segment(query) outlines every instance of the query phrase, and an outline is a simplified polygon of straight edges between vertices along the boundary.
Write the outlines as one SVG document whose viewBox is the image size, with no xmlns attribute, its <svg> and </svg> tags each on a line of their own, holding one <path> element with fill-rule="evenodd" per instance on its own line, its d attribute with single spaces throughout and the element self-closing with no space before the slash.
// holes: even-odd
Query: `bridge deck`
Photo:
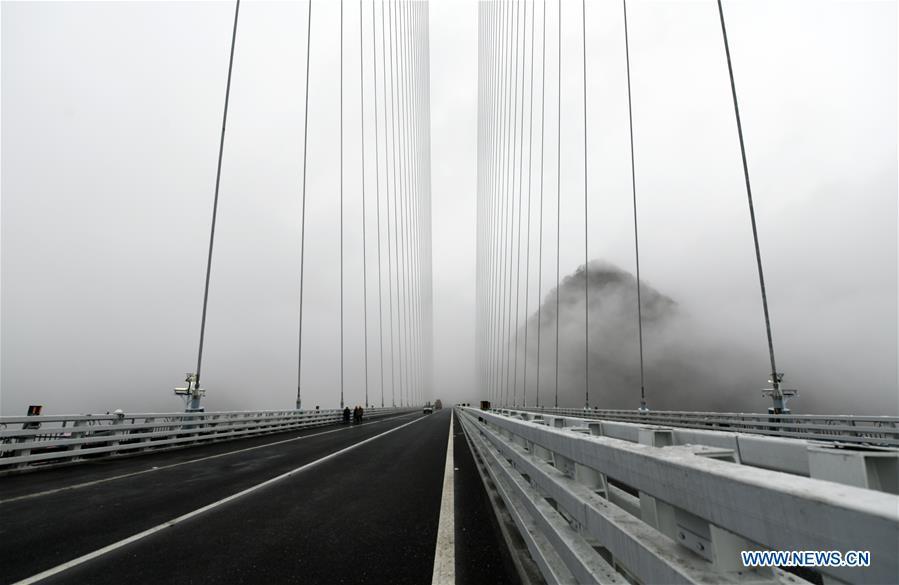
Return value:
<svg viewBox="0 0 899 585">
<path fill-rule="evenodd" d="M 148 582 L 366 582 L 429 583 L 433 568 L 445 462 L 450 410 L 427 416 L 414 413 L 372 420 L 357 426 L 314 429 L 121 460 L 112 460 L 0 479 L 0 582 L 11 582 L 33 576 L 209 506 L 211 508 L 49 577 L 45 582 L 137 583 Z M 491 512 L 475 469 L 465 440 L 455 440 L 456 518 L 456 568 L 469 581 L 507 581 L 513 579 L 491 524 L 483 517 Z M 246 490 L 250 491 L 230 501 L 222 501 Z"/>
</svg>

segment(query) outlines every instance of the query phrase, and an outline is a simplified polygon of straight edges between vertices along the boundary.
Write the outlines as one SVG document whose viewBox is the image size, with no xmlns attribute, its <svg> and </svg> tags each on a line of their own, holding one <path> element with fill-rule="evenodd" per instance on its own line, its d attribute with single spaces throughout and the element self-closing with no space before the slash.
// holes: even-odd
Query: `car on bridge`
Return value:
<svg viewBox="0 0 899 585">
<path fill-rule="evenodd" d="M 432 414 L 434 409 L 433 408 L 430 404 L 431 403 L 429 403 L 424 406 L 423 410 L 423 414 Z"/>
</svg>

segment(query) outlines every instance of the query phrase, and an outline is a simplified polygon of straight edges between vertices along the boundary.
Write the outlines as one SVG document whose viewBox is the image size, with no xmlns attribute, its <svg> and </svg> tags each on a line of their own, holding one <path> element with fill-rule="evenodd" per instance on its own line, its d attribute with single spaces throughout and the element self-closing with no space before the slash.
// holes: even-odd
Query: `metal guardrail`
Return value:
<svg viewBox="0 0 899 585">
<path fill-rule="evenodd" d="M 288 411 L 244 411 L 189 413 L 137 413 L 0 417 L 0 471 L 95 459 L 99 457 L 136 453 L 314 427 L 337 423 L 342 420 L 342 410 Z M 369 408 L 364 412 L 367 417 L 405 410 L 396 408 Z"/>
<path fill-rule="evenodd" d="M 582 419 L 583 426 L 557 426 L 554 417 L 536 417 L 531 413 L 496 413 L 461 407 L 459 417 L 478 460 L 502 498 L 541 573 L 549 583 L 806 583 L 805 579 L 777 568 L 749 569 L 740 562 L 742 550 L 827 551 L 870 551 L 871 564 L 868 568 L 816 567 L 821 576 L 849 583 L 893 583 L 899 581 L 899 499 L 895 480 L 899 450 L 834 446 L 799 441 L 811 462 L 812 478 L 738 463 L 739 455 L 734 450 L 701 445 L 674 445 L 671 428 L 641 427 L 637 443 L 603 435 L 603 423 Z M 884 492 L 859 486 L 878 477 Z"/>
<path fill-rule="evenodd" d="M 650 411 L 541 407 L 514 407 L 515 409 L 557 415 L 672 426 L 688 428 L 733 431 L 782 437 L 786 437 L 899 447 L 899 416 L 815 415 L 779 415 L 756 413 L 729 413 L 674 411 Z"/>
</svg>

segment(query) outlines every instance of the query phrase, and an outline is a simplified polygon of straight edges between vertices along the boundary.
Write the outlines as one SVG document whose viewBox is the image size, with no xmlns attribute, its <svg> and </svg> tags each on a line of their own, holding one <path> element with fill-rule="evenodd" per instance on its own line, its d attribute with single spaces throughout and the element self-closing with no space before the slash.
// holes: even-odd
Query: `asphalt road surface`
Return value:
<svg viewBox="0 0 899 585">
<path fill-rule="evenodd" d="M 0 583 L 11 583 L 57 570 L 40 581 L 44 583 L 431 583 L 449 434 L 450 409 L 429 416 L 417 412 L 371 420 L 362 425 L 325 427 L 125 459 L 100 462 L 0 478 Z M 516 582 L 459 423 L 453 429 L 456 583 Z"/>
</svg>

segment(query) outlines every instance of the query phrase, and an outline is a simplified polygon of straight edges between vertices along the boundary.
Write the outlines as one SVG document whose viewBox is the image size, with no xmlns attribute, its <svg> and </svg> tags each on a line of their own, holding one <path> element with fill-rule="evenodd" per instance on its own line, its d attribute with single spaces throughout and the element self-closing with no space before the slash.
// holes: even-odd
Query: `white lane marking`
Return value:
<svg viewBox="0 0 899 585">
<path fill-rule="evenodd" d="M 445 466 L 443 488 L 438 527 L 433 574 L 432 579 L 432 585 L 455 585 L 455 567 L 454 482 L 453 429 L 453 410 L 451 414 Z"/>
<path fill-rule="evenodd" d="M 26 585 L 37 582 L 94 559 L 167 528 L 172 527 L 184 521 L 216 508 L 301 472 L 319 464 L 339 456 L 353 449 L 427 418 L 421 417 L 349 446 L 275 477 L 231 495 L 173 519 L 82 556 L 17 582 L 13 585 Z"/>
<path fill-rule="evenodd" d="M 185 461 L 164 466 L 159 466 L 143 470 L 82 483 L 24 495 L 11 498 L 4 500 L 0 500 L 0 504 L 9 503 L 34 498 L 64 491 L 79 489 L 107 482 L 132 477 L 156 471 L 165 470 L 185 465 L 213 459 L 304 439 L 310 438 L 359 427 L 388 421 L 408 416 L 414 413 L 406 413 L 392 417 L 378 419 L 359 425 L 339 428 L 269 443 Z"/>
</svg>

